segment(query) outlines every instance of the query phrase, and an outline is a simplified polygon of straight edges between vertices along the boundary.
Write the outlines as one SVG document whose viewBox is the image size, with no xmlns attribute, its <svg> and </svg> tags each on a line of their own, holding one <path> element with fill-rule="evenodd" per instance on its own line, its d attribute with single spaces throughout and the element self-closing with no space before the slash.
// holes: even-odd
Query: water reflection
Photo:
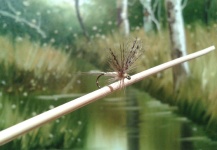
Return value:
<svg viewBox="0 0 217 150">
<path fill-rule="evenodd" d="M 115 102 L 110 98 L 109 100 L 105 99 L 100 105 L 101 110 L 95 115 L 88 133 L 88 139 L 87 148 L 122 150 L 191 150 L 203 149 L 205 147 L 209 150 L 217 146 L 217 144 L 209 140 L 205 135 L 201 127 L 200 130 L 195 130 L 195 128 L 200 128 L 195 126 L 191 121 L 184 117 L 179 116 L 173 111 L 177 111 L 177 107 L 172 107 L 166 104 L 162 104 L 162 103 L 149 97 L 148 95 L 131 89 L 131 90 L 126 92 L 126 98 L 120 98 Z"/>
<path fill-rule="evenodd" d="M 1 149 L 15 149 L 18 147 L 23 147 L 23 149 L 36 149 L 41 148 L 45 149 L 56 148 L 67 148 L 69 149 L 76 148 L 88 150 L 88 149 L 95 150 L 100 149 L 107 150 L 162 150 L 195 150 L 202 149 L 211 150 L 216 148 L 217 144 L 209 139 L 205 134 L 202 128 L 199 127 L 186 118 L 177 115 L 174 111 L 178 111 L 177 107 L 171 107 L 152 98 L 144 92 L 140 92 L 136 90 L 128 88 L 121 96 L 117 93 L 114 95 L 98 101 L 82 108 L 72 113 L 62 117 L 56 120 L 13 141 L 1 147 Z M 45 100 L 40 97 L 35 98 L 29 97 L 20 97 L 0 96 L 0 129 L 3 129 L 57 106 L 62 104 L 68 101 L 68 98 L 57 97 L 59 99 L 49 100 Z"/>
</svg>

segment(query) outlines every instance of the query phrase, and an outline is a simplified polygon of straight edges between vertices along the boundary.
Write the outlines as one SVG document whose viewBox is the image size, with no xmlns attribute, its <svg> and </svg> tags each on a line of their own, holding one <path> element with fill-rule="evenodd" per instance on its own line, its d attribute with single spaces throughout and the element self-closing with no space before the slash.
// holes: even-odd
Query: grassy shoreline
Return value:
<svg viewBox="0 0 217 150">
<path fill-rule="evenodd" d="M 20 41 L 16 41 L 15 43 L 11 42 L 9 38 L 5 37 L 0 37 L 1 48 L 0 59 L 0 66 L 1 70 L 0 79 L 0 89 L 6 93 L 16 93 L 18 94 L 22 92 L 31 93 L 55 91 L 59 91 L 72 77 L 72 72 L 75 72 L 75 62 L 70 59 L 70 54 L 54 48 L 50 45 L 45 45 L 41 46 L 39 43 L 35 43 L 31 42 L 28 38 L 20 39 Z"/>
<path fill-rule="evenodd" d="M 0 75 L 0 89 L 2 93 L 12 93 L 25 95 L 29 93 L 35 94 L 40 93 L 52 94 L 56 92 L 61 93 L 69 93 L 73 88 L 74 92 L 86 89 L 84 80 L 84 85 L 79 85 L 77 78 L 72 75 L 81 68 L 83 63 L 78 61 L 75 57 L 72 59 L 70 54 L 56 49 L 49 45 L 40 46 L 40 43 L 33 43 L 26 38 L 23 39 L 14 43 L 10 42 L 9 38 L 5 37 L 0 37 L 0 43 L 2 44 L 0 56 L 0 68 L 2 73 Z M 165 71 L 149 78 L 135 85 L 142 90 L 146 91 L 163 102 L 179 106 L 179 113 L 181 113 L 198 123 L 203 124 L 206 129 L 213 138 L 217 139 L 217 127 L 217 112 L 216 108 L 217 88 L 216 81 L 217 70 L 215 66 L 217 53 L 216 51 L 211 54 L 202 57 L 189 62 L 191 73 L 190 78 L 183 82 L 178 92 L 173 92 L 171 69 Z M 145 53 L 136 69 L 136 72 L 147 69 L 170 60 L 170 45 L 167 31 L 162 31 L 159 35 L 153 34 L 145 35 L 142 29 L 133 33 L 132 36 L 139 37 L 144 41 Z M 105 49 L 113 45 L 118 45 L 124 39 L 117 35 L 111 35 L 104 38 L 96 38 L 90 43 L 84 43 L 83 40 L 77 41 L 76 50 L 83 52 L 81 56 L 85 61 L 98 66 L 102 69 L 106 69 L 106 57 Z M 217 26 L 214 25 L 208 29 L 198 26 L 193 27 L 189 26 L 186 27 L 187 47 L 189 53 L 217 44 L 217 35 L 215 34 Z M 95 85 L 86 83 L 87 86 Z M 100 56 L 98 60 L 96 60 L 96 56 Z M 75 84 L 76 88 L 73 87 Z"/>
</svg>

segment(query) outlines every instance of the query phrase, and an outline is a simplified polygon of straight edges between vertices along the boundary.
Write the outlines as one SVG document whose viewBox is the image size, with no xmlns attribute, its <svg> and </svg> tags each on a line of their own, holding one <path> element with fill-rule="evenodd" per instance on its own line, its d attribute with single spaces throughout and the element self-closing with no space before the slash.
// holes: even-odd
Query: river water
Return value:
<svg viewBox="0 0 217 150">
<path fill-rule="evenodd" d="M 111 96 L 105 98 L 60 118 L 40 128 L 31 132 L 27 135 L 21 137 L 1 147 L 3 149 L 12 149 L 10 148 L 22 149 L 77 149 L 76 148 L 88 150 L 211 150 L 216 149 L 217 143 L 212 141 L 208 138 L 203 130 L 203 128 L 195 124 L 186 117 L 178 115 L 178 108 L 167 105 L 162 103 L 158 100 L 154 99 L 144 92 L 140 92 L 133 89 L 128 89 L 120 94 L 117 93 Z M 0 129 L 3 129 L 24 120 L 69 101 L 70 98 L 63 98 L 63 96 L 57 99 L 52 99 L 40 98 L 43 96 L 27 97 L 20 97 L 1 95 L 0 100 Z M 56 145 L 57 141 L 60 142 L 58 146 Z"/>
<path fill-rule="evenodd" d="M 133 90 L 125 92 L 126 97 L 118 98 L 108 98 L 103 100 L 99 107 L 99 112 L 94 116 L 94 120 L 89 128 L 88 137 L 86 149 L 121 150 L 181 150 L 212 150 L 217 148 L 217 143 L 209 139 L 205 134 L 202 127 L 195 124 L 187 118 L 182 116 L 178 115 L 178 108 L 170 106 L 152 98 L 146 94 Z M 108 115 L 102 114 L 104 113 Z"/>
</svg>

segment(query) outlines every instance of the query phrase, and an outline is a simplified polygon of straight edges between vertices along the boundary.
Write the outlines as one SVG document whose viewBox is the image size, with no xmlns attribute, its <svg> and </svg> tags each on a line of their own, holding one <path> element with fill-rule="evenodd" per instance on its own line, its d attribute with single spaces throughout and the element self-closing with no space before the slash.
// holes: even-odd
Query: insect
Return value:
<svg viewBox="0 0 217 150">
<path fill-rule="evenodd" d="M 119 80 L 120 80 L 120 86 L 123 87 L 124 81 L 125 78 L 129 80 L 131 79 L 131 76 L 127 73 L 133 68 L 132 66 L 141 55 L 142 53 L 142 47 L 139 39 L 137 38 L 136 38 L 132 41 L 134 42 L 128 42 L 125 46 L 125 44 L 120 45 L 120 47 L 119 51 L 115 53 L 110 47 L 108 50 L 110 55 L 108 60 L 110 68 L 114 71 L 110 72 L 101 72 L 98 76 L 96 80 L 96 84 L 98 88 L 100 88 L 99 81 L 99 80 L 102 76 L 106 76 L 113 77 L 109 80 L 112 82 Z"/>
</svg>

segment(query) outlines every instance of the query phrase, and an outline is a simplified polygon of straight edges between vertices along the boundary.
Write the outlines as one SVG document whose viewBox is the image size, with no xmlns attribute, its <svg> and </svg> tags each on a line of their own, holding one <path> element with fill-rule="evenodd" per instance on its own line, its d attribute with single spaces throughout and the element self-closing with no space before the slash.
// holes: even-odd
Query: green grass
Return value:
<svg viewBox="0 0 217 150">
<path fill-rule="evenodd" d="M 19 93 L 23 92 L 32 93 L 39 91 L 40 92 L 58 91 L 64 87 L 73 77 L 76 70 L 76 61 L 70 60 L 70 54 L 54 48 L 49 45 L 43 45 L 43 46 L 38 43 L 34 43 L 25 38 L 20 41 L 13 43 L 6 37 L 0 37 L 0 42 L 1 46 L 0 51 L 1 51 L 0 56 L 0 66 L 1 72 L 0 76 L 1 84 L 0 88 L 5 92 L 10 93 Z"/>
<path fill-rule="evenodd" d="M 32 149 L 41 149 L 60 148 L 83 147 L 85 142 L 86 129 L 88 124 L 88 119 L 85 114 L 86 114 L 87 108 L 82 108 L 69 115 L 63 116 L 58 119 L 47 124 L 40 128 L 38 128 L 22 136 L 22 138 L 18 138 L 10 143 L 1 146 L 1 149 L 21 149 L 25 150 Z M 27 97 L 19 96 L 21 97 L 8 96 L 0 96 L 0 104 L 3 108 L 0 107 L 0 130 L 4 129 L 34 116 L 50 109 L 58 106 L 64 103 L 68 100 L 54 101 L 56 100 L 49 101 L 36 99 L 35 97 Z"/>
</svg>

